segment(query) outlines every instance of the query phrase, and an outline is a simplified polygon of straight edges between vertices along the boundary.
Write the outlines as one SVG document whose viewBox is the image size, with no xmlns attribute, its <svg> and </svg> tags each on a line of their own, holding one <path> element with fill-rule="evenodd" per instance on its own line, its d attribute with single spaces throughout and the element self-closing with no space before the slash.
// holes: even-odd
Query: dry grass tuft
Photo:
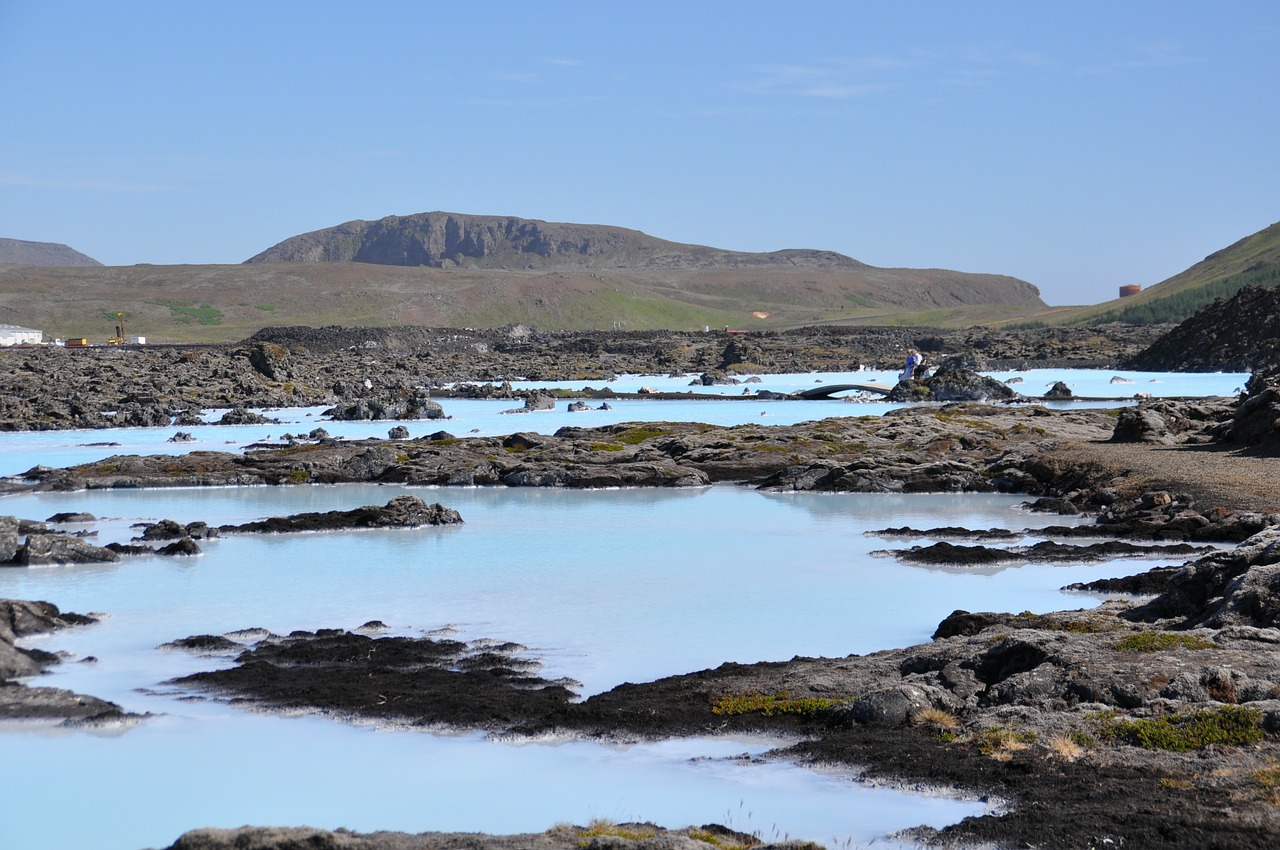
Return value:
<svg viewBox="0 0 1280 850">
<path fill-rule="evenodd" d="M 984 729 L 973 735 L 971 739 L 977 746 L 980 753 L 998 761 L 1010 761 L 1014 753 L 1027 750 L 1035 739 L 1035 733 L 1029 730 L 1017 730 L 997 726 Z"/>
<path fill-rule="evenodd" d="M 910 717 L 913 725 L 930 727 L 939 730 L 955 730 L 959 724 L 958 718 L 953 714 L 942 709 L 930 707 L 916 712 Z"/>
<path fill-rule="evenodd" d="M 1050 739 L 1047 743 L 1048 750 L 1055 756 L 1067 762 L 1074 762 L 1085 754 L 1086 750 L 1077 741 L 1066 735 L 1059 735 Z"/>
<path fill-rule="evenodd" d="M 557 824 L 548 830 L 549 834 L 569 835 L 584 839 L 588 838 L 605 837 L 622 838 L 631 841 L 642 841 L 655 837 L 657 831 L 647 825 L 619 824 L 609 819 L 601 818 L 594 818 L 584 827 L 562 823 Z"/>
</svg>

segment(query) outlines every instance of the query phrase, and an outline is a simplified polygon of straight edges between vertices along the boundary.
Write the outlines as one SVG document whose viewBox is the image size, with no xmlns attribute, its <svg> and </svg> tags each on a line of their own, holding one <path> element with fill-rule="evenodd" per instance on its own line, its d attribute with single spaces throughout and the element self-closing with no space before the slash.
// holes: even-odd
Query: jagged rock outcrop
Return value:
<svg viewBox="0 0 1280 850">
<path fill-rule="evenodd" d="M 774 366 L 774 361 L 759 343 L 753 340 L 747 335 L 736 335 L 730 337 L 720 358 L 719 369 L 726 371 L 735 370 L 740 371 L 744 370 L 757 371 Z"/>
<path fill-rule="evenodd" d="M 1194 314 L 1125 363 L 1125 367 L 1134 370 L 1210 372 L 1215 371 L 1247 372 L 1280 369 L 1280 288 L 1244 287 L 1228 300 L 1219 299 Z"/>
<path fill-rule="evenodd" d="M 525 396 L 523 407 L 502 411 L 507 414 L 524 413 L 549 410 L 555 409 L 555 397 L 542 391 L 532 391 Z"/>
<path fill-rule="evenodd" d="M 20 541 L 19 520 L 12 516 L 0 516 L 0 563 L 12 561 L 15 557 L 20 547 Z"/>
<path fill-rule="evenodd" d="M 154 523 L 139 523 L 132 527 L 141 528 L 141 533 L 137 539 L 148 541 L 161 541 L 180 540 L 184 538 L 201 539 L 206 539 L 218 536 L 218 530 L 201 521 L 182 524 L 170 519 L 163 519 Z"/>
<path fill-rule="evenodd" d="M 1193 402 L 1170 400 L 1144 400 L 1137 405 L 1120 409 L 1111 441 L 1116 442 L 1144 442 L 1170 446 L 1185 444 L 1204 444 L 1224 439 L 1228 433 L 1236 408 L 1235 399 L 1210 399 Z"/>
<path fill-rule="evenodd" d="M 1143 400 L 1138 405 L 1119 410 L 1111 442 L 1143 442 L 1169 446 L 1232 443 L 1265 451 L 1280 450 L 1280 369 L 1253 374 L 1246 384 L 1245 391 L 1239 398 L 1204 399 L 1196 401 L 1176 400 Z"/>
<path fill-rule="evenodd" d="M 290 369 L 291 363 L 289 350 L 283 346 L 274 343 L 261 341 L 252 343 L 247 356 L 250 363 L 255 370 L 270 380 L 281 381 L 288 380 L 291 376 Z"/>
<path fill-rule="evenodd" d="M 371 388 L 367 395 L 356 397 L 344 397 L 337 405 L 324 411 L 324 415 L 336 421 L 383 420 L 430 420 L 447 418 L 443 407 L 430 397 L 430 391 L 424 387 L 387 385 Z"/>
<path fill-rule="evenodd" d="M 1246 384 L 1246 391 L 1235 411 L 1228 434 L 1231 441 L 1247 446 L 1255 446 L 1272 451 L 1280 449 L 1280 369 L 1274 369 L 1264 373 L 1254 373 Z"/>
<path fill-rule="evenodd" d="M 1186 627 L 1201 626 L 1220 628 L 1231 625 L 1245 625 L 1258 628 L 1280 628 L 1280 529 L 1271 527 L 1252 535 L 1236 548 L 1209 554 L 1188 563 L 1167 578 L 1164 591 L 1153 600 L 1125 614 L 1130 619 L 1142 621 L 1178 620 Z"/>
<path fill-rule="evenodd" d="M 225 413 L 218 421 L 218 425 L 248 425 L 279 424 L 280 420 L 240 407 L 235 407 Z"/>
<path fill-rule="evenodd" d="M 946 360 L 932 376 L 921 379 L 900 381 L 887 396 L 890 401 L 906 402 L 917 401 L 1000 401 L 1005 402 L 1021 400 L 1022 396 L 1005 384 L 959 365 L 955 360 Z"/>
</svg>

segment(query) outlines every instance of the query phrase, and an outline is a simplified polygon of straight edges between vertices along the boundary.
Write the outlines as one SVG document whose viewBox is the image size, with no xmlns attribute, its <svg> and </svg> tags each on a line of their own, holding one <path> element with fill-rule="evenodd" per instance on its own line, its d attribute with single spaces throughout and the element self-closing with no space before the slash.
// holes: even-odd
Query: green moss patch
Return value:
<svg viewBox="0 0 1280 850">
<path fill-rule="evenodd" d="M 712 707 L 713 714 L 728 716 L 738 716 L 751 713 L 759 713 L 767 717 L 783 715 L 792 715 L 809 716 L 838 704 L 844 700 L 820 698 L 792 698 L 785 692 L 776 694 L 749 693 L 725 695 L 716 700 Z"/>
<path fill-rule="evenodd" d="M 1131 634 L 1117 640 L 1113 646 L 1117 651 L 1134 652 L 1150 652 L 1165 651 L 1180 648 L 1191 650 L 1202 650 L 1216 648 L 1217 644 L 1210 640 L 1191 635 L 1168 632 L 1151 631 Z"/>
<path fill-rule="evenodd" d="M 1261 713 L 1258 709 L 1240 706 L 1225 706 L 1215 709 L 1202 709 L 1150 719 L 1102 718 L 1099 731 L 1104 738 L 1145 748 L 1184 752 L 1212 745 L 1242 746 L 1262 740 L 1266 736 L 1260 725 Z"/>
<path fill-rule="evenodd" d="M 614 436 L 618 442 L 629 445 L 636 445 L 649 439 L 656 437 L 665 435 L 667 432 L 663 429 L 639 426 L 641 427 L 633 427 Z"/>
</svg>

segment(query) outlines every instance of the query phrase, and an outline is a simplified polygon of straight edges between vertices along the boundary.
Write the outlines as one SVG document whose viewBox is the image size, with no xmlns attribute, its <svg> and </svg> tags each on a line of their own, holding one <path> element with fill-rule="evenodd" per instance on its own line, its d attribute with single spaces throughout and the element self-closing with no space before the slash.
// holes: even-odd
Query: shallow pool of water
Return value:
<svg viewBox="0 0 1280 850">
<path fill-rule="evenodd" d="M 979 810 L 977 804 L 866 789 L 843 777 L 778 765 L 748 765 L 725 756 L 763 751 L 766 742 L 696 740 L 623 748 L 568 742 L 513 745 L 477 737 L 372 730 L 318 718 L 271 718 L 208 701 L 189 702 L 158 686 L 163 680 L 222 663 L 156 648 L 174 638 L 258 626 L 280 633 L 385 621 L 397 635 L 453 628 L 460 639 L 496 638 L 525 644 L 549 677 L 572 676 L 589 695 L 626 681 L 644 681 L 734 661 L 782 660 L 798 655 L 839 656 L 926 641 L 940 619 L 955 609 L 1041 611 L 1094 605 L 1095 598 L 1061 593 L 1064 583 L 1145 569 L 1144 560 L 1080 566 L 1020 565 L 985 573 L 911 567 L 872 552 L 931 541 L 889 541 L 866 533 L 894 525 L 1032 528 L 1064 519 L 1026 513 L 1015 496 L 766 494 L 739 488 L 593 491 L 353 486 L 28 494 L 3 500 L 3 512 L 39 519 L 63 510 L 99 515 L 99 542 L 128 538 L 130 523 L 162 518 L 218 524 L 291 513 L 378 504 L 407 491 L 460 510 L 462 527 L 223 538 L 208 543 L 197 558 L 134 557 L 118 565 L 0 569 L 0 597 L 50 600 L 66 610 L 109 614 L 101 624 L 34 639 L 28 644 L 74 656 L 39 682 L 94 694 L 156 716 L 125 732 L 106 733 L 7 727 L 0 734 L 8 763 L 23 765 L 24 782 L 7 790 L 5 839 L 25 848 L 164 846 L 188 827 L 251 823 L 404 830 L 539 831 L 561 821 L 644 819 L 675 827 L 715 820 L 748 831 L 862 846 L 902 826 L 949 823 Z"/>
</svg>

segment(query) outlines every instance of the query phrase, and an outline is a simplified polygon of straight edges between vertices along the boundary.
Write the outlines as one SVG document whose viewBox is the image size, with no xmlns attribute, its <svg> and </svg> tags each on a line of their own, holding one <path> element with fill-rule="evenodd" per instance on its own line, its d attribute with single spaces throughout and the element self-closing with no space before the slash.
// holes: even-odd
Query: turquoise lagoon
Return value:
<svg viewBox="0 0 1280 850">
<path fill-rule="evenodd" d="M 874 535 L 885 527 L 997 526 L 1026 531 L 1064 519 L 1027 513 L 1016 496 L 769 494 L 728 486 L 673 491 L 454 489 L 351 485 L 25 494 L 5 498 L 2 512 L 40 520 L 60 511 L 88 511 L 101 542 L 128 539 L 130 523 L 167 518 L 218 523 L 384 502 L 406 491 L 460 510 L 466 524 L 452 528 L 234 537 L 209 541 L 196 558 L 140 557 L 116 565 L 0 569 L 0 597 L 50 600 L 65 610 L 105 613 L 102 623 L 25 642 L 69 657 L 38 683 L 95 694 L 149 717 L 129 728 L 87 731 L 28 724 L 0 725 L 0 750 L 23 781 L 10 783 L 3 805 L 5 847 L 47 850 L 84 846 L 120 850 L 163 847 L 194 826 L 299 825 L 362 830 L 527 832 L 594 818 L 653 821 L 671 827 L 717 822 L 770 838 L 806 838 L 834 846 L 881 846 L 892 831 L 921 823 L 941 826 L 983 810 L 977 801 L 862 786 L 851 776 L 754 758 L 778 742 L 754 739 L 698 739 L 625 746 L 566 740 L 513 741 L 382 728 L 310 716 L 275 717 L 175 692 L 165 680 L 227 662 L 157 649 L 177 637 L 258 627 L 281 633 L 384 621 L 395 634 L 451 633 L 456 639 L 516 641 L 544 664 L 543 675 L 580 681 L 582 694 L 735 661 L 783 660 L 796 655 L 840 656 L 926 641 L 939 620 L 955 609 L 1037 611 L 1093 606 L 1099 597 L 1061 592 L 1066 583 L 1145 570 L 1152 562 L 1138 559 L 1088 565 L 1019 564 L 984 572 L 904 566 L 883 551 L 909 544 Z M 62 465 L 88 442 L 120 441 L 105 452 L 139 451 L 163 429 L 2 436 L 0 454 L 7 475 L 39 463 Z M 411 430 L 553 430 L 561 424 L 591 424 L 596 413 L 506 415 L 450 401 L 451 423 L 411 423 Z M 760 402 L 686 402 L 616 404 L 632 420 L 759 416 Z M 282 431 L 203 426 L 201 441 L 232 447 Z M 322 423 L 293 410 L 290 431 L 312 422 L 353 437 L 385 434 L 386 423 Z M 775 403 L 808 407 L 806 419 L 864 409 L 861 403 Z M 1218 376 L 1223 384 L 1243 384 L 1243 376 Z"/>
</svg>

